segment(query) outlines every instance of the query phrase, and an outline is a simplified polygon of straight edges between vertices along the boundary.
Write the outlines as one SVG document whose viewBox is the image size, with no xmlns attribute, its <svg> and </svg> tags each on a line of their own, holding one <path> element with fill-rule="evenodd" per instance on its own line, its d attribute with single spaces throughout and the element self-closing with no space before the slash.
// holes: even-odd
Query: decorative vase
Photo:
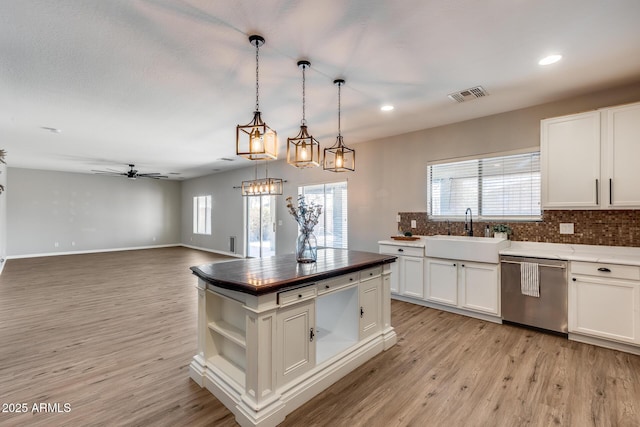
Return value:
<svg viewBox="0 0 640 427">
<path fill-rule="evenodd" d="M 302 263 L 311 263 L 316 262 L 317 258 L 317 241 L 315 236 L 312 231 L 307 232 L 303 232 L 297 237 L 296 250 L 296 254 L 297 262 Z"/>
</svg>

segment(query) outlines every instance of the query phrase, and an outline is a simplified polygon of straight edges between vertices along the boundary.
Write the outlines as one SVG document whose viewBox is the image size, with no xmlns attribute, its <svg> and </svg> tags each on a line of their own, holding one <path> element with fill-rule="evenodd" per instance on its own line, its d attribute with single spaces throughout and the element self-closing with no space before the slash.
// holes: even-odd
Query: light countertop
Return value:
<svg viewBox="0 0 640 427">
<path fill-rule="evenodd" d="M 567 244 L 532 242 L 511 241 L 510 246 L 499 251 L 499 255 L 506 255 L 565 260 L 570 261 L 579 261 L 599 263 L 635 265 L 640 266 L 640 247 L 605 246 L 593 245 Z M 380 240 L 378 244 L 425 248 L 425 252 L 427 257 L 429 256 L 429 251 L 425 241 L 426 236 L 417 236 L 421 238 L 415 241 L 389 240 Z"/>
<path fill-rule="evenodd" d="M 560 244 L 550 243 L 526 242 L 513 241 L 509 247 L 501 250 L 500 255 L 507 255 L 575 261 L 616 264 L 636 265 L 640 267 L 640 248 L 634 247 L 583 245 Z"/>
</svg>

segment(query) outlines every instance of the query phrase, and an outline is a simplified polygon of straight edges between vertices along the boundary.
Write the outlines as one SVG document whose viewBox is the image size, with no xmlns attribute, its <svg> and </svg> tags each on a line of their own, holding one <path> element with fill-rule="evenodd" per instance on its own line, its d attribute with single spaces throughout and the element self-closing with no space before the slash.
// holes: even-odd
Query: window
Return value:
<svg viewBox="0 0 640 427">
<path fill-rule="evenodd" d="M 467 208 L 471 208 L 474 215 L 484 219 L 541 219 L 540 200 L 540 152 L 527 153 L 428 165 L 428 213 L 431 218 L 463 217 Z"/>
<path fill-rule="evenodd" d="M 347 182 L 338 182 L 340 183 L 323 184 L 300 187 L 298 193 L 304 195 L 308 202 L 312 201 L 323 206 L 322 213 L 318 223 L 314 229 L 314 233 L 320 247 L 341 248 L 348 248 L 348 240 L 347 197 Z"/>
<path fill-rule="evenodd" d="M 193 199 L 193 234 L 202 234 L 211 235 L 211 195 L 206 196 L 195 196 Z"/>
<path fill-rule="evenodd" d="M 260 195 L 260 196 L 245 197 L 247 213 L 245 217 L 247 222 L 246 224 L 247 232 L 247 257 L 270 257 L 276 254 L 275 212 L 276 206 L 276 201 L 275 196 Z"/>
</svg>

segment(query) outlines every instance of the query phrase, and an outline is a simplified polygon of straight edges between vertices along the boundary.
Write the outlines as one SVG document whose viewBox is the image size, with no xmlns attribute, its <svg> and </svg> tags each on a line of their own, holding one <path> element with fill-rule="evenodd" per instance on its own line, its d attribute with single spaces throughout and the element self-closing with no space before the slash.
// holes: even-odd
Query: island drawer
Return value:
<svg viewBox="0 0 640 427">
<path fill-rule="evenodd" d="M 401 256 L 407 256 L 424 257 L 424 247 L 406 246 L 402 245 L 398 245 L 381 244 L 379 247 L 379 252 L 382 254 Z"/>
<path fill-rule="evenodd" d="M 285 306 L 297 303 L 298 302 L 307 300 L 315 298 L 317 294 L 316 286 L 311 285 L 282 292 L 278 292 L 278 304 L 281 306 Z"/>
<path fill-rule="evenodd" d="M 379 266 L 371 268 L 360 271 L 360 279 L 361 281 L 370 279 L 381 275 L 382 273 L 382 266 Z"/>
<path fill-rule="evenodd" d="M 320 295 L 343 288 L 349 286 L 358 282 L 359 278 L 357 272 L 322 281 L 317 284 L 317 291 L 318 295 Z"/>
<path fill-rule="evenodd" d="M 571 274 L 586 275 L 601 277 L 623 279 L 640 281 L 640 267 L 638 266 L 611 264 L 584 262 L 580 262 L 574 261 L 570 263 Z"/>
</svg>

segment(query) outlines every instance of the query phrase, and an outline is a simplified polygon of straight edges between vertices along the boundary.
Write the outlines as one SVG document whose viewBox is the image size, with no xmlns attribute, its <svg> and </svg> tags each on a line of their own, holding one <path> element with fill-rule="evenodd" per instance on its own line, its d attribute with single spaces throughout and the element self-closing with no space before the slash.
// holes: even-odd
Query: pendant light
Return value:
<svg viewBox="0 0 640 427">
<path fill-rule="evenodd" d="M 305 70 L 310 67 L 310 62 L 305 60 L 301 60 L 296 63 L 302 71 L 302 119 L 299 133 L 293 138 L 287 138 L 287 161 L 289 164 L 299 168 L 303 168 L 319 166 L 320 158 L 320 144 L 313 136 L 308 133 L 306 121 L 305 86 L 306 81 L 305 74 Z"/>
<path fill-rule="evenodd" d="M 241 190 L 242 196 L 251 196 L 274 195 L 283 195 L 283 179 L 275 178 L 268 178 L 268 161 L 265 161 L 265 178 L 261 179 L 258 179 L 258 166 L 256 162 L 255 180 L 243 181 L 241 185 Z"/>
<path fill-rule="evenodd" d="M 236 129 L 236 154 L 252 160 L 273 159 L 277 159 L 277 135 L 275 131 L 268 127 L 261 117 L 261 113 L 259 110 L 259 47 L 265 43 L 265 39 L 258 35 L 251 35 L 249 38 L 250 43 L 256 47 L 256 101 L 254 115 L 252 121 L 245 125 L 238 125 Z"/>
<path fill-rule="evenodd" d="M 355 151 L 344 145 L 341 133 L 341 87 L 346 82 L 342 79 L 336 79 L 333 84 L 338 86 L 338 133 L 336 142 L 333 146 L 324 149 L 324 154 L 323 169 L 334 172 L 355 171 Z"/>
</svg>

